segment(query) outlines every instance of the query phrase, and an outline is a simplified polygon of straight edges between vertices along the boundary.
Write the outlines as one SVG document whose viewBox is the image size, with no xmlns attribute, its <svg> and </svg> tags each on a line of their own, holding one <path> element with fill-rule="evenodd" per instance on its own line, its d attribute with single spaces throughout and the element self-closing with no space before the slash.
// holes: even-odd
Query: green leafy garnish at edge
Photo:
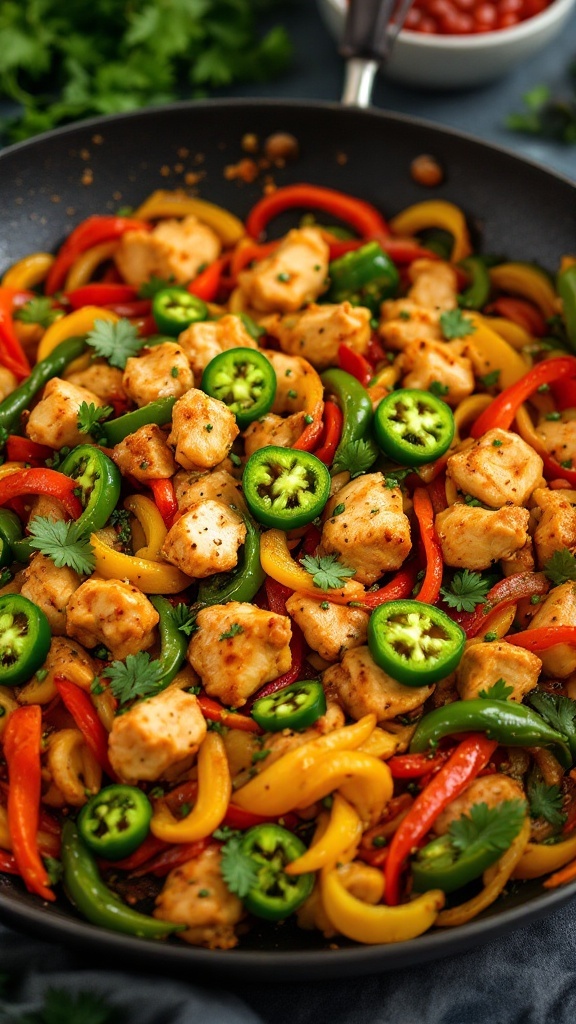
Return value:
<svg viewBox="0 0 576 1024">
<path fill-rule="evenodd" d="M 566 696 L 558 694 L 552 694 L 542 691 L 533 691 L 528 696 L 527 701 L 549 725 L 568 738 L 571 746 L 576 753 L 576 701 Z"/>
<path fill-rule="evenodd" d="M 443 385 L 439 380 L 435 380 L 430 383 L 428 388 L 429 392 L 437 397 L 442 398 L 448 394 L 450 389 L 448 385 Z"/>
<path fill-rule="evenodd" d="M 490 587 L 490 582 L 476 572 L 466 569 L 455 573 L 449 587 L 442 587 L 440 591 L 445 604 L 459 612 L 472 612 L 478 604 L 484 602 Z"/>
<path fill-rule="evenodd" d="M 473 804 L 469 812 L 451 823 L 449 830 L 452 845 L 461 852 L 468 852 L 477 845 L 487 846 L 496 851 L 503 852 L 507 850 L 522 828 L 526 813 L 526 805 L 523 800 L 506 800 L 491 809 L 485 802 Z"/>
<path fill-rule="evenodd" d="M 470 317 L 465 315 L 460 309 L 456 308 L 443 312 L 439 319 L 440 326 L 445 339 L 450 340 L 468 336 L 477 329 Z"/>
<path fill-rule="evenodd" d="M 478 697 L 482 699 L 499 700 L 506 701 L 513 692 L 513 686 L 508 685 L 504 679 L 500 678 L 496 682 L 486 689 L 479 691 Z"/>
<path fill-rule="evenodd" d="M 45 328 L 49 327 L 53 323 L 63 315 L 63 311 L 55 308 L 51 298 L 42 296 L 38 296 L 30 299 L 14 312 L 14 319 L 26 324 L 37 324 Z"/>
<path fill-rule="evenodd" d="M 546 576 L 555 586 L 570 581 L 576 581 L 576 558 L 566 547 L 555 551 L 549 560 L 545 563 L 543 571 Z"/>
<path fill-rule="evenodd" d="M 237 834 L 232 834 L 221 851 L 221 872 L 228 889 L 242 899 L 247 895 L 249 891 L 258 885 L 258 877 L 256 867 L 252 859 L 241 850 L 241 837 Z"/>
<path fill-rule="evenodd" d="M 559 95 L 554 96 L 550 87 L 544 84 L 538 84 L 522 96 L 526 110 L 510 114 L 505 121 L 506 127 L 513 131 L 556 140 L 570 144 L 576 144 L 576 94 L 571 98 Z M 575 72 L 571 69 L 573 79 Z"/>
<path fill-rule="evenodd" d="M 30 522 L 28 528 L 30 546 L 51 559 L 57 568 L 68 567 L 82 575 L 89 575 L 95 570 L 95 557 L 89 541 L 89 536 L 81 530 L 76 522 L 72 521 L 53 520 L 47 517 L 34 517 Z"/>
<path fill-rule="evenodd" d="M 86 343 L 93 348 L 96 355 L 107 360 L 110 366 L 125 369 L 127 359 L 136 355 L 146 342 L 145 338 L 139 337 L 136 327 L 126 319 L 121 319 L 115 322 L 100 320 L 95 320 L 94 327 L 86 336 Z"/>
<path fill-rule="evenodd" d="M 149 279 L 141 285 L 138 291 L 138 298 L 144 299 L 153 298 L 158 292 L 170 287 L 174 284 L 175 279 L 173 275 L 168 279 L 169 280 L 160 278 L 155 275 L 151 275 Z"/>
<path fill-rule="evenodd" d="M 172 616 L 179 630 L 189 637 L 196 628 L 196 614 L 185 603 L 181 603 L 173 607 Z"/>
<path fill-rule="evenodd" d="M 78 430 L 82 433 L 89 434 L 96 441 L 102 437 L 103 433 L 101 425 L 102 421 L 106 420 L 114 411 L 113 407 L 106 405 L 98 407 L 91 403 L 83 401 L 78 408 L 78 421 L 77 419 Z"/>
<path fill-rule="evenodd" d="M 102 676 L 109 680 L 109 688 L 122 705 L 131 701 L 154 695 L 158 690 L 158 686 L 162 673 L 161 667 L 158 661 L 152 661 L 148 653 L 140 651 L 136 654 L 129 654 L 124 661 L 115 660 L 102 672 Z"/>
<path fill-rule="evenodd" d="M 542 818 L 556 829 L 560 829 L 566 820 L 566 815 L 562 812 L 563 798 L 560 786 L 546 784 L 538 772 L 533 771 L 528 779 L 527 792 L 531 817 L 536 818 Z"/>
<path fill-rule="evenodd" d="M 364 473 L 373 465 L 379 454 L 379 450 L 372 441 L 361 439 L 349 442 L 342 448 L 338 448 L 332 467 L 333 474 L 348 470 L 352 479 Z"/>
<path fill-rule="evenodd" d="M 332 554 L 321 556 L 305 555 L 301 560 L 302 567 L 313 576 L 313 584 L 322 590 L 335 589 L 343 586 L 347 578 L 354 576 L 356 570 L 340 563 L 337 555 Z"/>
</svg>

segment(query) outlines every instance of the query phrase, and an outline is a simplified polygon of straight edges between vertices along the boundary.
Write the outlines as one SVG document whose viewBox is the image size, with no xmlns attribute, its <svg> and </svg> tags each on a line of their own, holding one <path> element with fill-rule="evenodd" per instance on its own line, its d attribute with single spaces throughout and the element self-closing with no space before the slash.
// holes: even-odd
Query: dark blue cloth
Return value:
<svg viewBox="0 0 576 1024">
<path fill-rule="evenodd" d="M 256 974 L 243 984 L 228 984 L 225 976 L 209 986 L 193 974 L 185 981 L 162 976 L 100 969 L 95 955 L 85 958 L 57 944 L 40 943 L 0 927 L 0 971 L 11 976 L 10 1005 L 19 1011 L 37 1010 L 48 987 L 98 992 L 122 1009 L 120 1019 L 129 1024 L 329 1024 L 573 1024 L 576 1016 L 576 907 L 575 902 L 535 923 L 461 955 L 387 974 L 340 981 L 300 982 L 297 976 L 287 983 L 264 986 Z M 547 80 L 557 90 L 567 83 L 566 65 L 576 56 L 576 15 L 562 37 L 499 83 L 463 93 L 414 92 L 379 80 L 375 92 L 376 105 L 459 128 L 516 151 L 576 179 L 576 149 L 510 134 L 503 125 L 506 114 L 521 107 L 521 95 L 534 85 Z M 344 69 L 320 21 L 313 0 L 295 0 L 285 19 L 297 46 L 294 70 L 277 84 L 235 90 L 235 94 L 338 99 Z M 0 1006 L 0 1020 L 9 1020 Z"/>
</svg>

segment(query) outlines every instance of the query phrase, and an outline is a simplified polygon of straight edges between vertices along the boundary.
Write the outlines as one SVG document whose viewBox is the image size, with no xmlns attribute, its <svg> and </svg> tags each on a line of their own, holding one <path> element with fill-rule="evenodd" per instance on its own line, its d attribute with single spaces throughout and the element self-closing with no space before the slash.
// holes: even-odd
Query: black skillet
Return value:
<svg viewBox="0 0 576 1024">
<path fill-rule="evenodd" d="M 201 172 L 200 194 L 243 217 L 261 194 L 262 181 L 243 186 L 225 177 L 224 168 L 242 158 L 241 138 L 251 132 L 261 139 L 278 130 L 294 133 L 301 145 L 298 161 L 273 174 L 278 184 L 307 180 L 362 196 L 390 216 L 409 204 L 434 196 L 449 199 L 465 209 L 477 246 L 522 260 L 536 260 L 554 271 L 563 252 L 574 252 L 576 244 L 576 188 L 569 181 L 472 138 L 407 118 L 331 104 L 266 101 L 222 101 L 179 105 L 87 122 L 17 146 L 0 153 L 0 272 L 26 253 L 54 249 L 78 221 L 90 214 L 117 210 L 122 205 L 136 205 L 154 189 L 183 186 L 186 174 Z M 53 905 L 42 905 L 26 892 L 18 879 L 0 875 L 0 918 L 7 924 L 68 945 L 80 952 L 98 952 L 98 962 L 131 963 L 137 967 L 182 973 L 198 978 L 211 973 L 225 979 L 255 977 L 259 980 L 336 977 L 390 969 L 459 952 L 553 910 L 576 893 L 576 884 L 546 892 L 537 881 L 517 885 L 479 918 L 458 929 L 433 932 L 401 945 L 364 947 L 342 940 L 334 950 L 319 934 L 302 932 L 289 923 L 249 933 L 236 950 L 221 953 L 174 943 L 149 942 L 101 930 L 79 919 L 64 898 Z M 445 180 L 436 190 L 426 192 L 409 177 L 410 162 L 420 153 L 433 153 L 445 169 Z M 292 221 L 279 220 L 276 231 L 283 231 Z"/>
</svg>

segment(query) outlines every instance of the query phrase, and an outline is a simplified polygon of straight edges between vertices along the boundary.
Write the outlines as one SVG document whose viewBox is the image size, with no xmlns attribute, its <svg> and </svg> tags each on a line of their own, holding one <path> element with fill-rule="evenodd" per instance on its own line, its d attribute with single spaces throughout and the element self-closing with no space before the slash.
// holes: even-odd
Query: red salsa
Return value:
<svg viewBox="0 0 576 1024">
<path fill-rule="evenodd" d="M 551 0 L 415 0 L 406 18 L 405 27 L 410 30 L 428 34 L 466 35 L 509 28 L 540 13 L 550 5 Z"/>
</svg>

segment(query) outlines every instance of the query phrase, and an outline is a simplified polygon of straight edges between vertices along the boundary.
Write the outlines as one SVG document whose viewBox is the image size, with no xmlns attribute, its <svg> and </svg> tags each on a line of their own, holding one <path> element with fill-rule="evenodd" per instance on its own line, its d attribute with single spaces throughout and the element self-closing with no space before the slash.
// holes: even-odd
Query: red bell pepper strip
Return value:
<svg viewBox="0 0 576 1024">
<path fill-rule="evenodd" d="M 149 485 L 152 491 L 155 503 L 168 530 L 173 523 L 173 518 L 178 510 L 178 504 L 175 493 L 174 486 L 170 478 L 162 478 L 149 480 Z"/>
<path fill-rule="evenodd" d="M 514 645 L 519 646 L 526 650 L 533 652 L 543 651 L 558 644 L 567 644 L 576 646 L 576 626 L 561 625 L 554 627 L 538 627 L 504 637 L 506 641 Z"/>
<path fill-rule="evenodd" d="M 486 313 L 494 313 L 512 321 L 522 327 L 529 333 L 535 336 L 542 337 L 546 334 L 547 327 L 546 322 L 540 311 L 529 301 L 509 296 L 501 296 L 484 309 Z"/>
<path fill-rule="evenodd" d="M 15 374 L 19 381 L 30 375 L 30 364 L 15 330 L 13 317 L 14 289 L 0 287 L 0 363 Z"/>
<path fill-rule="evenodd" d="M 52 457 L 54 450 L 48 446 L 37 443 L 25 437 L 17 435 L 9 435 L 6 441 L 6 450 L 7 458 L 11 461 L 36 462 L 42 463 L 48 458 Z"/>
<path fill-rule="evenodd" d="M 100 307 L 115 303 L 132 301 L 138 298 L 138 290 L 133 286 L 122 284 L 98 282 L 79 287 L 67 293 L 63 297 L 74 311 L 87 305 L 92 305 Z"/>
<path fill-rule="evenodd" d="M 312 453 L 329 467 L 332 463 L 335 452 L 341 437 L 343 422 L 343 414 L 338 405 L 334 402 L 327 400 L 324 406 L 324 418 L 323 433 L 320 439 L 322 444 Z"/>
<path fill-rule="evenodd" d="M 438 599 L 442 582 L 443 564 L 442 549 L 435 529 L 433 504 L 425 487 L 417 487 L 414 492 L 413 499 L 414 512 L 418 521 L 422 541 L 426 558 L 426 567 L 424 580 L 415 600 L 430 604 L 434 604 Z"/>
<path fill-rule="evenodd" d="M 431 756 L 424 753 L 397 755 L 393 756 L 386 762 L 394 779 L 411 779 L 420 778 L 432 771 L 441 767 L 445 762 L 449 755 L 449 751 L 444 751 Z"/>
<path fill-rule="evenodd" d="M 378 236 L 389 236 L 390 232 L 387 223 L 379 211 L 368 202 L 329 188 L 304 183 L 288 185 L 280 188 L 259 200 L 251 210 L 246 221 L 247 234 L 259 240 L 270 221 L 290 208 L 319 209 L 344 222 L 353 228 L 363 237 Z"/>
<path fill-rule="evenodd" d="M 70 268 L 80 254 L 101 243 L 121 238 L 127 231 L 151 231 L 151 226 L 148 222 L 132 218 L 127 218 L 110 215 L 103 216 L 94 215 L 81 222 L 71 233 L 62 246 L 47 276 L 45 284 L 45 294 L 50 295 L 62 288 Z"/>
<path fill-rule="evenodd" d="M 132 877 L 137 877 L 153 875 L 157 877 L 165 877 L 175 868 L 180 866 L 197 857 L 204 851 L 211 841 L 209 837 L 189 843 L 171 845 L 143 864 L 136 870 L 131 871 Z"/>
<path fill-rule="evenodd" d="M 44 468 L 31 468 L 10 474 L 0 479 L 0 506 L 4 505 L 9 501 L 20 496 L 30 494 L 41 494 L 59 499 L 70 517 L 76 519 L 81 515 L 83 509 L 80 501 L 73 492 L 77 485 L 74 480 L 55 470 Z"/>
<path fill-rule="evenodd" d="M 20 875 L 20 871 L 17 865 L 14 855 L 4 850 L 0 850 L 0 873 L 18 875 Z"/>
<path fill-rule="evenodd" d="M 116 776 L 110 764 L 108 753 L 108 734 L 99 718 L 88 693 L 72 682 L 60 676 L 55 676 L 55 684 L 59 694 L 65 706 L 71 715 L 98 763 L 107 776 L 114 780 Z"/>
<path fill-rule="evenodd" d="M 427 490 L 432 503 L 435 515 L 437 515 L 448 507 L 445 488 L 446 482 L 445 474 L 442 473 L 435 477 L 433 481 L 427 485 Z"/>
<path fill-rule="evenodd" d="M 40 752 L 42 737 L 42 711 L 40 705 L 28 705 L 16 709 L 9 717 L 4 735 L 4 754 L 7 764 L 9 781 L 8 804 L 8 823 L 15 861 L 28 890 L 49 901 L 54 901 L 55 896 L 49 887 L 49 877 L 40 856 L 37 839 L 41 790 L 41 771 Z"/>
<path fill-rule="evenodd" d="M 269 610 L 277 614 L 283 615 L 287 615 L 286 606 L 286 602 L 294 591 L 272 579 L 271 577 L 267 577 L 265 581 L 265 588 Z"/>
<path fill-rule="evenodd" d="M 223 273 L 229 262 L 230 256 L 225 256 L 216 260 L 197 275 L 197 276 L 187 287 L 188 292 L 200 299 L 206 302 L 214 302 L 217 296 L 220 286 Z"/>
<path fill-rule="evenodd" d="M 386 352 L 379 338 L 374 333 L 370 340 L 367 355 L 367 359 L 373 370 L 373 376 L 377 365 L 385 361 L 387 357 Z"/>
<path fill-rule="evenodd" d="M 520 406 L 543 384 L 551 384 L 564 378 L 576 378 L 576 356 L 561 356 L 540 362 L 514 384 L 502 391 L 481 414 L 473 425 L 470 432 L 472 437 L 478 438 L 493 428 L 509 429 Z"/>
<path fill-rule="evenodd" d="M 312 451 L 319 440 L 322 433 L 323 425 L 322 415 L 323 411 L 323 403 L 316 407 L 312 415 L 312 422 L 306 425 L 302 433 L 295 443 L 292 445 L 293 449 L 305 451 Z"/>
<path fill-rule="evenodd" d="M 373 376 L 373 368 L 366 358 L 345 344 L 340 344 L 338 350 L 338 359 L 339 367 L 347 372 L 354 377 L 366 388 Z"/>
<path fill-rule="evenodd" d="M 464 738 L 427 786 L 416 798 L 406 817 L 402 821 L 391 842 L 385 870 L 385 900 L 388 905 L 397 905 L 400 897 L 400 878 L 405 863 L 411 852 L 427 834 L 442 811 L 449 803 L 461 794 L 466 787 L 488 763 L 498 744 L 479 733 L 471 733 Z"/>
<path fill-rule="evenodd" d="M 233 711 L 225 707 L 218 702 L 209 697 L 204 693 L 198 694 L 198 702 L 201 710 L 205 718 L 211 721 L 217 722 L 229 728 L 236 729 L 249 732 L 260 733 L 261 729 L 253 719 L 239 713 Z"/>
<path fill-rule="evenodd" d="M 147 317 L 151 311 L 152 304 L 150 299 L 137 299 L 133 301 L 114 302 L 104 305 L 104 308 L 114 313 L 121 318 L 132 319 Z"/>
<path fill-rule="evenodd" d="M 480 630 L 489 626 L 489 622 L 492 612 L 501 610 L 508 605 L 516 603 L 525 598 L 548 593 L 551 583 L 543 573 L 526 572 L 515 574 L 500 581 L 491 588 L 486 597 L 485 603 L 478 605 L 474 611 L 455 616 L 456 620 L 466 633 L 468 639 L 477 635 Z"/>
<path fill-rule="evenodd" d="M 576 409 L 576 380 L 564 378 L 551 384 L 550 388 L 554 398 L 555 407 L 560 411 L 568 409 Z"/>
<path fill-rule="evenodd" d="M 369 592 L 362 598 L 362 606 L 372 610 L 384 603 L 409 597 L 415 585 L 419 570 L 417 561 L 412 561 L 400 570 L 389 583 L 375 591 Z"/>
<path fill-rule="evenodd" d="M 158 854 L 169 848 L 169 844 L 164 841 L 157 838 L 150 833 L 133 853 L 126 857 L 115 861 L 109 861 L 102 858 L 98 858 L 98 864 L 101 869 L 118 869 L 130 872 L 134 870 L 150 860 Z"/>
</svg>

